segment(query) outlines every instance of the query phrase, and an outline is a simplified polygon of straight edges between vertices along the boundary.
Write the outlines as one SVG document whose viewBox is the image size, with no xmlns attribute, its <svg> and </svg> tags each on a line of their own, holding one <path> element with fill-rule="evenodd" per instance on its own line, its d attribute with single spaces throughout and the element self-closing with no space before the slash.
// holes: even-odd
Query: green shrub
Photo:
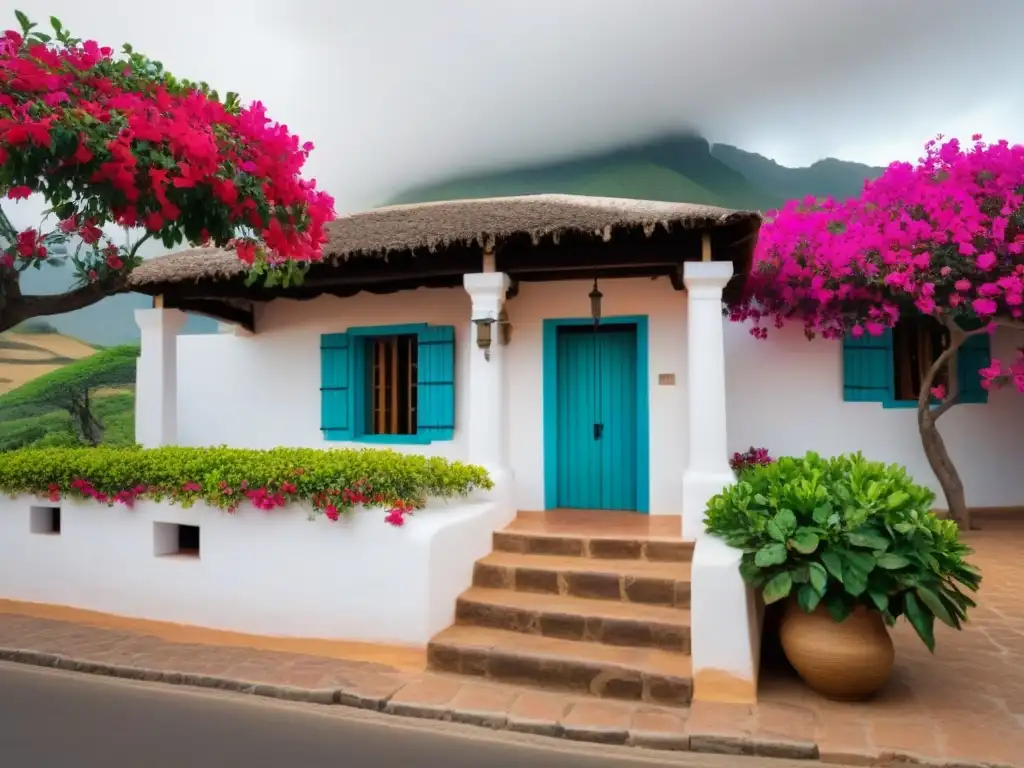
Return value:
<svg viewBox="0 0 1024 768">
<path fill-rule="evenodd" d="M 903 467 L 868 461 L 859 454 L 824 459 L 810 452 L 803 458 L 785 457 L 772 464 L 751 467 L 741 473 L 738 482 L 709 501 L 706 530 L 743 551 L 741 570 L 744 579 L 762 591 L 767 604 L 794 595 L 802 610 L 813 612 L 822 601 L 833 618 L 841 623 L 858 604 L 881 613 L 889 624 L 904 615 L 930 650 L 934 650 L 934 619 L 959 630 L 974 602 L 960 588 L 977 591 L 982 575 L 964 560 L 973 551 L 961 542 L 955 522 L 938 519 L 931 510 L 934 493 L 913 482 Z"/>
<path fill-rule="evenodd" d="M 389 522 L 400 526 L 403 515 L 423 505 L 429 497 L 463 496 L 476 488 L 491 488 L 491 481 L 483 468 L 438 458 L 404 454 L 389 450 L 328 450 L 280 448 L 268 450 L 169 447 L 150 449 L 127 447 L 21 449 L 0 455 L 0 491 L 12 495 L 27 493 L 58 498 L 64 495 L 130 505 L 137 499 L 167 500 L 187 507 L 199 500 L 231 512 L 246 500 L 259 508 L 270 509 L 301 500 L 312 504 L 315 511 L 334 519 L 357 504 L 389 508 Z"/>
</svg>

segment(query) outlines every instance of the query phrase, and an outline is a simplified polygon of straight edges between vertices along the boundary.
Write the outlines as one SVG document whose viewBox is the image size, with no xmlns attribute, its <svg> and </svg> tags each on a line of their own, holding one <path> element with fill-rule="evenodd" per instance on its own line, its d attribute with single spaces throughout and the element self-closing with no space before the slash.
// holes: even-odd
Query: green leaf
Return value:
<svg viewBox="0 0 1024 768">
<path fill-rule="evenodd" d="M 749 583 L 754 583 L 762 574 L 761 569 L 757 566 L 752 558 L 745 556 L 741 562 L 739 569 L 742 578 Z"/>
<path fill-rule="evenodd" d="M 832 513 L 832 507 L 830 503 L 826 503 L 813 509 L 812 518 L 817 525 L 825 525 Z"/>
<path fill-rule="evenodd" d="M 824 567 L 818 563 L 809 563 L 809 578 L 810 584 L 819 595 L 823 596 L 827 588 L 828 575 Z"/>
<path fill-rule="evenodd" d="M 797 598 L 798 603 L 803 610 L 808 613 L 812 613 L 818 606 L 821 600 L 821 595 L 812 588 L 811 584 L 804 584 L 798 591 Z"/>
<path fill-rule="evenodd" d="M 852 605 L 845 600 L 840 596 L 830 594 L 824 598 L 827 610 L 835 622 L 840 623 L 846 619 L 852 611 Z"/>
<path fill-rule="evenodd" d="M 911 561 L 907 558 L 901 555 L 890 553 L 886 553 L 877 558 L 875 562 L 877 566 L 886 570 L 898 570 L 910 565 Z"/>
<path fill-rule="evenodd" d="M 875 589 L 869 589 L 868 594 L 876 608 L 877 608 L 879 612 L 885 612 L 888 608 L 889 599 L 887 594 L 885 592 Z"/>
<path fill-rule="evenodd" d="M 886 505 L 890 510 L 894 510 L 907 502 L 910 498 L 909 494 L 904 491 L 896 491 L 889 495 L 886 501 Z"/>
<path fill-rule="evenodd" d="M 57 17 L 51 15 L 50 20 L 51 25 L 55 32 L 60 33 L 63 29 L 62 24 Z"/>
<path fill-rule="evenodd" d="M 826 551 L 821 554 L 821 560 L 823 565 L 834 578 L 841 582 L 844 580 L 842 562 L 838 554 L 831 551 Z"/>
<path fill-rule="evenodd" d="M 17 20 L 23 32 L 27 33 L 27 32 L 31 25 L 31 23 L 25 14 L 19 10 L 15 10 L 14 12 Z"/>
<path fill-rule="evenodd" d="M 928 649 L 933 653 L 935 648 L 934 629 L 934 615 L 924 608 L 912 592 L 906 592 L 904 598 L 904 602 L 907 618 Z"/>
<path fill-rule="evenodd" d="M 844 587 L 847 593 L 854 597 L 858 597 L 864 593 L 868 585 L 868 575 L 858 568 L 846 568 L 844 576 Z"/>
<path fill-rule="evenodd" d="M 941 599 L 940 596 L 927 587 L 921 586 L 916 588 L 915 593 L 920 600 L 931 612 L 935 617 L 939 618 L 942 622 L 955 629 L 959 629 L 959 622 L 953 618 Z"/>
<path fill-rule="evenodd" d="M 795 550 L 801 554 L 812 554 L 817 548 L 820 540 L 818 536 L 812 531 L 808 529 L 799 529 L 789 542 L 790 546 Z"/>
<path fill-rule="evenodd" d="M 797 524 L 795 515 L 792 510 L 784 508 L 779 511 L 774 517 L 774 521 L 785 535 L 790 535 L 796 530 Z"/>
<path fill-rule="evenodd" d="M 44 43 L 48 43 L 52 41 L 52 37 L 44 33 L 38 32 L 34 32 L 31 37 L 40 41 Z"/>
<path fill-rule="evenodd" d="M 875 550 L 882 551 L 886 550 L 890 546 L 890 541 L 884 537 L 872 531 L 856 531 L 846 534 L 846 539 L 854 546 Z"/>
<path fill-rule="evenodd" d="M 773 542 L 763 547 L 756 553 L 754 561 L 758 567 L 763 568 L 780 565 L 786 561 L 788 555 L 784 544 L 777 542 Z"/>
<path fill-rule="evenodd" d="M 847 566 L 843 573 L 846 574 L 852 569 L 860 571 L 866 576 L 872 572 L 876 566 L 876 559 L 872 554 L 853 550 L 845 550 L 843 553 L 843 559 Z"/>
<path fill-rule="evenodd" d="M 780 543 L 785 543 L 787 538 L 777 523 L 773 520 L 769 520 L 766 524 L 766 531 L 771 538 Z"/>
<path fill-rule="evenodd" d="M 766 583 L 763 592 L 763 598 L 766 604 L 772 604 L 789 596 L 792 588 L 792 578 L 788 572 L 784 571 L 777 574 Z"/>
</svg>

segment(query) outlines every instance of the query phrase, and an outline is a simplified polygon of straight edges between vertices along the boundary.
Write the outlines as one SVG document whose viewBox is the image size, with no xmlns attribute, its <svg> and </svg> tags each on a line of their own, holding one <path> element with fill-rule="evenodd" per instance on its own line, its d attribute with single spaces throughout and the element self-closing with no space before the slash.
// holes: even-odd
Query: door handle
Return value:
<svg viewBox="0 0 1024 768">
<path fill-rule="evenodd" d="M 600 423 L 595 423 L 593 428 L 595 440 L 600 440 L 602 436 L 603 432 L 604 425 Z"/>
</svg>

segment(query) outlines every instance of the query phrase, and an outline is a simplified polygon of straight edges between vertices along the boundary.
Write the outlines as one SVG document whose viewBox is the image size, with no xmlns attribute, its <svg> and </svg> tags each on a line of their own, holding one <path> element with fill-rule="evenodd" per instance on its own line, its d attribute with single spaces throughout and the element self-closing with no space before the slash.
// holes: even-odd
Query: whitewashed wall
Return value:
<svg viewBox="0 0 1024 768">
<path fill-rule="evenodd" d="M 455 325 L 457 343 L 456 431 L 454 442 L 395 448 L 467 460 L 463 430 L 470 394 L 466 380 L 469 328 L 469 299 L 463 289 L 428 289 L 385 296 L 365 294 L 343 300 L 327 297 L 307 302 L 275 302 L 267 307 L 259 322 L 259 333 L 249 338 L 223 335 L 181 337 L 179 341 L 179 440 L 185 445 L 326 446 L 319 433 L 319 334 L 357 326 L 421 322 Z M 798 329 L 772 330 L 767 342 L 751 338 L 748 327 L 726 323 L 729 444 L 734 451 L 763 445 L 776 455 L 815 450 L 825 454 L 862 450 L 870 457 L 905 464 L 919 481 L 938 489 L 921 450 L 913 409 L 883 409 L 879 404 L 842 402 L 842 346 L 837 342 L 807 341 Z M 649 315 L 650 447 L 650 512 L 679 514 L 686 454 L 686 377 L 686 294 L 672 290 L 667 279 L 603 280 L 603 315 Z M 515 478 L 515 501 L 520 509 L 543 509 L 542 319 L 590 316 L 589 282 L 523 284 L 518 295 L 506 305 L 514 329 L 507 359 L 508 447 Z M 1018 470 L 1012 439 L 1024 429 L 1024 396 L 1001 391 L 990 396 L 990 404 L 956 406 L 939 424 L 966 485 L 969 503 L 975 506 L 1024 505 L 1024 478 Z M 1010 354 L 1015 339 L 1010 331 L 996 338 L 995 351 Z M 676 385 L 658 386 L 658 375 L 674 373 Z"/>
<path fill-rule="evenodd" d="M 137 618 L 175 622 L 254 634 L 399 643 L 419 646 L 453 622 L 456 597 L 470 585 L 473 562 L 491 551 L 491 531 L 506 524 L 512 515 L 509 506 L 489 501 L 454 503 L 435 502 L 409 519 L 402 529 L 386 525 L 382 510 L 361 510 L 335 524 L 322 517 L 310 522 L 300 505 L 267 513 L 244 506 L 232 515 L 201 504 L 189 509 L 153 502 L 138 504 L 134 510 L 87 501 L 62 500 L 60 534 L 35 533 L 30 529 L 31 506 L 51 506 L 26 495 L 13 499 L 0 496 L 0 598 L 62 605 Z M 155 522 L 199 525 L 201 541 L 200 558 L 157 555 Z"/>
</svg>

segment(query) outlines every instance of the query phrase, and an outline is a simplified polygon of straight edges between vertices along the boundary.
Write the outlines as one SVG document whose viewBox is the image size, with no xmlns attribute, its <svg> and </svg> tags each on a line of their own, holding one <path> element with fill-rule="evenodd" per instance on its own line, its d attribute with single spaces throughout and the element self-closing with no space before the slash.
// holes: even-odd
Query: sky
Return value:
<svg viewBox="0 0 1024 768">
<path fill-rule="evenodd" d="M 54 14 L 77 36 L 117 47 L 127 41 L 175 74 L 265 102 L 272 117 L 317 146 L 306 168 L 335 197 L 339 213 L 372 207 L 405 188 L 466 171 L 556 157 L 681 128 L 695 128 L 709 139 L 765 154 L 786 165 L 805 165 L 827 156 L 879 165 L 917 158 L 925 141 L 936 133 L 1023 141 L 1024 93 L 1019 87 L 1016 37 L 1024 16 L 1022 0 L 441 0 L 178 0 L 158 3 L 127 0 L 18 0 L 18 7 L 38 22 Z"/>
</svg>

